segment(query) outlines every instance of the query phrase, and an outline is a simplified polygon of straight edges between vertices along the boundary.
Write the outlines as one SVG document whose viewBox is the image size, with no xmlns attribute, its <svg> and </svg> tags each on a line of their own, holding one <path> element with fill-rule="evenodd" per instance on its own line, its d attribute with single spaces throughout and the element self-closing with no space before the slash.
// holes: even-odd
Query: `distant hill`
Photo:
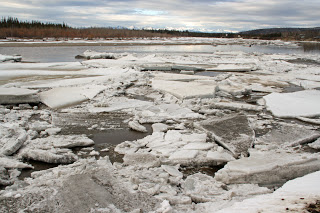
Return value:
<svg viewBox="0 0 320 213">
<path fill-rule="evenodd" d="M 301 33 L 313 31 L 314 32 L 320 32 L 320 27 L 316 27 L 314 28 L 275 28 L 259 29 L 247 31 L 240 32 L 239 34 L 260 35 L 263 35 L 279 33 Z"/>
<path fill-rule="evenodd" d="M 249 38 L 268 39 L 273 39 L 294 40 L 302 40 L 306 41 L 310 40 L 320 40 L 320 27 L 316 27 L 314 28 L 277 28 L 259 29 L 241 32 L 238 35 L 244 38 Z"/>
</svg>

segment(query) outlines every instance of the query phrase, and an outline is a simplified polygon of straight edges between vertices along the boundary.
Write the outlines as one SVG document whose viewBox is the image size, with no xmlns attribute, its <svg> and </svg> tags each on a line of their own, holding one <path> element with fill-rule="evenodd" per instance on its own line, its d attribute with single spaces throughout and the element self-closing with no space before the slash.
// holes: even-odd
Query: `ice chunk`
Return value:
<svg viewBox="0 0 320 213">
<path fill-rule="evenodd" d="M 128 124 L 129 127 L 134 130 L 140 132 L 148 132 L 145 126 L 142 125 L 138 122 L 140 121 L 134 120 L 132 122 L 131 120 Z"/>
<path fill-rule="evenodd" d="M 300 117 L 298 116 L 307 117 L 314 117 L 320 115 L 320 91 L 316 90 L 306 90 L 290 93 L 274 93 L 264 96 L 266 103 L 267 109 L 271 111 L 274 116 L 287 118 L 292 117 Z"/>
<path fill-rule="evenodd" d="M 1 137 L 0 142 L 0 155 L 11 155 L 15 153 L 23 144 L 27 139 L 27 134 L 25 130 L 19 128 L 15 128 L 13 129 L 7 129 L 6 133 L 4 134 L 0 134 Z"/>
<path fill-rule="evenodd" d="M 235 160 L 235 159 L 232 155 L 227 153 L 228 152 L 209 151 L 207 154 L 207 158 L 211 159 L 218 162 L 227 162 Z"/>
<path fill-rule="evenodd" d="M 176 142 L 181 141 L 182 137 L 182 135 L 179 131 L 173 130 L 169 130 L 165 135 L 165 141 L 171 141 Z"/>
<path fill-rule="evenodd" d="M 216 86 L 215 81 L 208 82 L 208 81 L 204 82 L 198 81 L 185 82 L 177 81 L 170 81 L 160 80 L 154 79 L 152 82 L 152 87 L 157 90 L 173 95 L 180 99 L 201 98 L 213 98 L 215 94 L 216 88 Z"/>
<path fill-rule="evenodd" d="M 219 118 L 208 120 L 201 122 L 202 127 L 214 136 L 215 140 L 228 150 L 231 151 L 234 156 L 244 155 L 248 155 L 248 150 L 252 145 L 255 135 L 253 129 L 250 127 L 249 122 L 246 116 L 242 114 L 234 114 L 236 115 L 231 115 L 223 117 L 224 118 Z"/>
<path fill-rule="evenodd" d="M 30 130 L 33 130 L 39 132 L 43 131 L 52 127 L 52 125 L 45 121 L 35 121 L 31 123 L 28 124 L 30 125 L 28 125 Z"/>
<path fill-rule="evenodd" d="M 193 143 L 205 143 L 207 138 L 207 134 L 205 133 L 193 133 L 191 134 L 183 134 L 182 136 L 182 140 L 188 143 L 190 142 Z"/>
<path fill-rule="evenodd" d="M 16 159 L 12 158 L 4 157 L 0 157 L 0 167 L 6 168 L 9 169 L 15 168 L 18 169 L 29 168 L 33 169 L 33 166 L 30 165 L 22 162 Z"/>
<path fill-rule="evenodd" d="M 265 185 L 273 184 L 277 184 L 282 183 L 288 180 L 293 179 L 318 170 L 320 169 L 320 158 L 316 155 L 304 154 L 300 154 L 280 152 L 250 152 L 250 157 L 228 162 L 227 165 L 216 173 L 215 178 L 216 180 L 221 181 L 227 184 L 236 183 L 248 183 L 267 184 Z"/>
<path fill-rule="evenodd" d="M 210 108 L 223 109 L 227 109 L 239 111 L 239 110 L 254 111 L 262 111 L 264 107 L 260 106 L 258 106 L 250 104 L 234 102 L 212 102 L 214 103 L 210 103 Z"/>
<path fill-rule="evenodd" d="M 267 145 L 274 144 L 278 146 L 294 146 L 311 142 L 320 137 L 320 132 L 318 131 L 308 129 L 301 125 L 293 124 L 279 123 L 276 128 L 273 129 L 266 134 L 258 138 L 257 139 L 255 143 L 258 144 L 265 144 Z"/>
<path fill-rule="evenodd" d="M 11 61 L 17 62 L 21 62 L 22 58 L 22 56 L 20 55 L 4 55 L 0 54 L 0 62 Z"/>
<path fill-rule="evenodd" d="M 55 135 L 60 132 L 61 132 L 61 128 L 58 127 L 54 128 L 49 128 L 44 131 L 49 135 Z"/>
<path fill-rule="evenodd" d="M 161 123 L 154 123 L 156 124 L 152 124 L 153 133 L 154 132 L 164 132 L 168 130 L 168 125 Z"/>
<path fill-rule="evenodd" d="M 75 154 L 73 154 L 71 150 L 65 149 L 54 149 L 46 150 L 34 148 L 30 149 L 31 148 L 24 148 L 20 150 L 19 155 L 21 157 L 27 159 L 31 159 L 36 161 L 40 161 L 48 163 L 55 163 L 64 164 L 71 163 L 75 162 L 78 158 Z"/>
<path fill-rule="evenodd" d="M 133 153 L 131 154 L 126 154 L 123 159 L 125 165 L 133 165 L 141 167 L 149 168 L 152 167 L 156 167 L 160 166 L 160 161 L 155 155 L 148 153 Z"/>
<path fill-rule="evenodd" d="M 320 171 L 312 173 L 302 177 L 291 180 L 286 183 L 272 194 L 262 195 L 247 199 L 241 202 L 237 202 L 230 207 L 217 211 L 220 213 L 228 212 L 233 213 L 262 212 L 260 211 L 277 212 L 283 212 L 287 211 L 296 212 L 306 212 L 306 204 L 316 203 L 314 201 L 318 200 L 320 192 L 319 187 L 314 187 L 320 184 Z"/>
<path fill-rule="evenodd" d="M 39 94 L 41 102 L 42 102 L 51 108 L 61 108 L 81 103 L 84 101 L 91 99 L 103 90 L 106 87 L 97 86 L 89 88 L 85 87 L 62 87 L 54 88 L 48 91 L 43 92 Z"/>
<path fill-rule="evenodd" d="M 181 149 L 188 150 L 208 150 L 214 147 L 214 144 L 212 143 L 190 143 L 186 145 Z"/>
<path fill-rule="evenodd" d="M 312 143 L 308 144 L 308 146 L 314 149 L 318 149 L 319 151 L 320 147 L 320 138 L 317 139 L 317 140 Z"/>
<path fill-rule="evenodd" d="M 198 152 L 198 150 L 180 150 L 175 152 L 168 158 L 171 160 L 188 160 L 193 159 L 197 156 Z"/>
<path fill-rule="evenodd" d="M 161 165 L 161 168 L 166 171 L 166 172 L 172 176 L 182 178 L 183 176 L 183 175 L 176 167 L 167 165 Z"/>
<path fill-rule="evenodd" d="M 113 53 L 99 52 L 94 51 L 90 50 L 86 50 L 82 55 L 77 55 L 76 58 L 94 59 L 115 59 L 115 55 Z"/>
<path fill-rule="evenodd" d="M 107 104 L 109 105 L 104 107 L 100 106 L 97 106 L 88 110 L 91 112 L 97 113 L 100 112 L 110 112 L 122 110 L 126 109 L 137 108 L 145 108 L 151 106 L 152 104 L 151 102 L 138 100 L 134 99 L 124 98 L 120 97 L 122 98 L 115 98 L 114 97 L 113 102 Z"/>
<path fill-rule="evenodd" d="M 39 103 L 38 90 L 34 90 L 19 88 L 11 87 L 13 88 L 6 88 L 0 87 L 0 104 L 11 104 L 30 103 Z"/>
<path fill-rule="evenodd" d="M 45 140 L 48 142 L 52 142 L 53 146 L 59 148 L 66 148 L 81 147 L 90 146 L 94 144 L 94 141 L 86 136 L 84 135 L 60 135 L 58 136 L 50 136 L 46 138 L 42 139 L 35 139 L 40 143 L 41 140 Z"/>
</svg>

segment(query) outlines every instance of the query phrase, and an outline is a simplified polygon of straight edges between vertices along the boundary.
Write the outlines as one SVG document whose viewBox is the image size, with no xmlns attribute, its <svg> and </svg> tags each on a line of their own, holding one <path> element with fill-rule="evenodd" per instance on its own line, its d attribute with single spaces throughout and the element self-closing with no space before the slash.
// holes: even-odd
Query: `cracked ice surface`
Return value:
<svg viewBox="0 0 320 213">
<path fill-rule="evenodd" d="M 89 52 L 84 53 L 93 60 L 68 63 L 0 63 L 1 84 L 0 89 L 1 100 L 12 98 L 7 96 L 9 91 L 15 102 L 0 106 L 0 186 L 8 186 L 0 192 L 0 211 L 59 212 L 215 212 L 220 210 L 224 212 L 259 210 L 285 210 L 288 205 L 293 206 L 293 210 L 303 210 L 303 206 L 320 199 L 317 189 L 319 174 L 319 121 L 318 108 L 319 68 L 317 64 L 295 64 L 294 60 L 305 60 L 320 61 L 319 55 L 297 55 L 230 52 L 217 52 L 210 54 L 148 54 L 124 53 L 114 54 Z M 124 141 L 112 147 L 106 143 L 99 144 L 91 139 L 96 134 L 116 129 L 125 132 L 139 131 L 149 135 L 143 138 Z M 258 40 L 173 38 L 154 43 L 211 42 L 221 44 L 239 43 L 245 44 L 296 45 L 279 41 L 262 41 Z M 18 180 L 27 168 L 35 168 L 33 161 L 64 164 L 53 168 L 39 171 L 32 170 L 31 177 Z M 195 75 L 189 75 L 160 72 L 156 69 L 171 71 L 193 70 Z M 220 70 L 213 77 L 197 75 L 202 70 L 209 72 Z M 220 171 L 210 176 L 202 168 L 216 169 Z M 196 173 L 185 173 L 185 168 L 198 169 Z M 283 187 L 272 194 L 272 190 L 285 183 Z M 108 156 L 122 159 L 110 162 Z M 133 40 L 137 43 L 152 42 L 147 40 Z M 285 117 L 296 117 L 300 119 L 287 119 Z M 147 125 L 152 126 L 152 132 L 148 129 Z M 94 59 L 105 57 L 114 59 Z M 97 149 L 101 144 L 103 149 Z"/>
</svg>

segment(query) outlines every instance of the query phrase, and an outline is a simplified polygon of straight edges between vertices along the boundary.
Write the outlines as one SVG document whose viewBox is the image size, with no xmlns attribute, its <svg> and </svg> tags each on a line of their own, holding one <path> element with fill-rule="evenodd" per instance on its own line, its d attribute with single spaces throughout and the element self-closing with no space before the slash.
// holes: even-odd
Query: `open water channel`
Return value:
<svg viewBox="0 0 320 213">
<path fill-rule="evenodd" d="M 121 53 L 125 52 L 132 53 L 148 53 L 152 54 L 157 53 L 166 53 L 189 54 L 208 54 L 220 51 L 241 51 L 247 53 L 251 53 L 255 52 L 269 54 L 320 54 L 320 43 L 304 43 L 300 46 L 294 47 L 267 45 L 251 45 L 253 46 L 245 45 L 216 45 L 218 46 L 210 45 L 134 45 L 122 46 L 118 45 L 112 46 L 94 46 L 45 46 L 1 47 L 0 45 L 0 54 L 10 55 L 15 54 L 21 55 L 24 62 L 68 62 L 77 61 L 80 59 L 75 59 L 75 56 L 81 54 L 87 50 L 91 50 L 99 52 Z"/>
</svg>

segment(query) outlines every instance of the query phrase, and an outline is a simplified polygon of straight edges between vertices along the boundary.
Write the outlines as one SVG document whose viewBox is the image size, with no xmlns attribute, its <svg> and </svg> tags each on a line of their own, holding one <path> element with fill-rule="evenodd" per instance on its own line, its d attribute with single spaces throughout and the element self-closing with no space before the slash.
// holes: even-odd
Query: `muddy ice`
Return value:
<svg viewBox="0 0 320 213">
<path fill-rule="evenodd" d="M 319 67 L 317 63 L 307 64 L 290 63 L 297 60 L 320 61 L 318 55 L 289 55 L 231 52 L 218 52 L 210 54 L 187 55 L 183 54 L 112 54 L 86 51 L 83 55 L 90 60 L 74 63 L 37 63 L 33 64 L 7 63 L 0 64 L 0 76 L 4 78 L 0 90 L 1 103 L 0 108 L 0 186 L 0 207 L 2 212 L 210 212 L 220 211 L 224 212 L 269 210 L 271 205 L 278 212 L 285 211 L 289 204 L 292 211 L 302 211 L 320 199 L 320 192 L 315 188 L 320 179 L 319 137 L 320 99 Z M 36 164 L 52 165 L 42 170 L 36 169 Z M 201 75 L 201 72 L 217 72 L 211 75 Z M 25 176 L 26 171 L 32 175 Z"/>
</svg>

